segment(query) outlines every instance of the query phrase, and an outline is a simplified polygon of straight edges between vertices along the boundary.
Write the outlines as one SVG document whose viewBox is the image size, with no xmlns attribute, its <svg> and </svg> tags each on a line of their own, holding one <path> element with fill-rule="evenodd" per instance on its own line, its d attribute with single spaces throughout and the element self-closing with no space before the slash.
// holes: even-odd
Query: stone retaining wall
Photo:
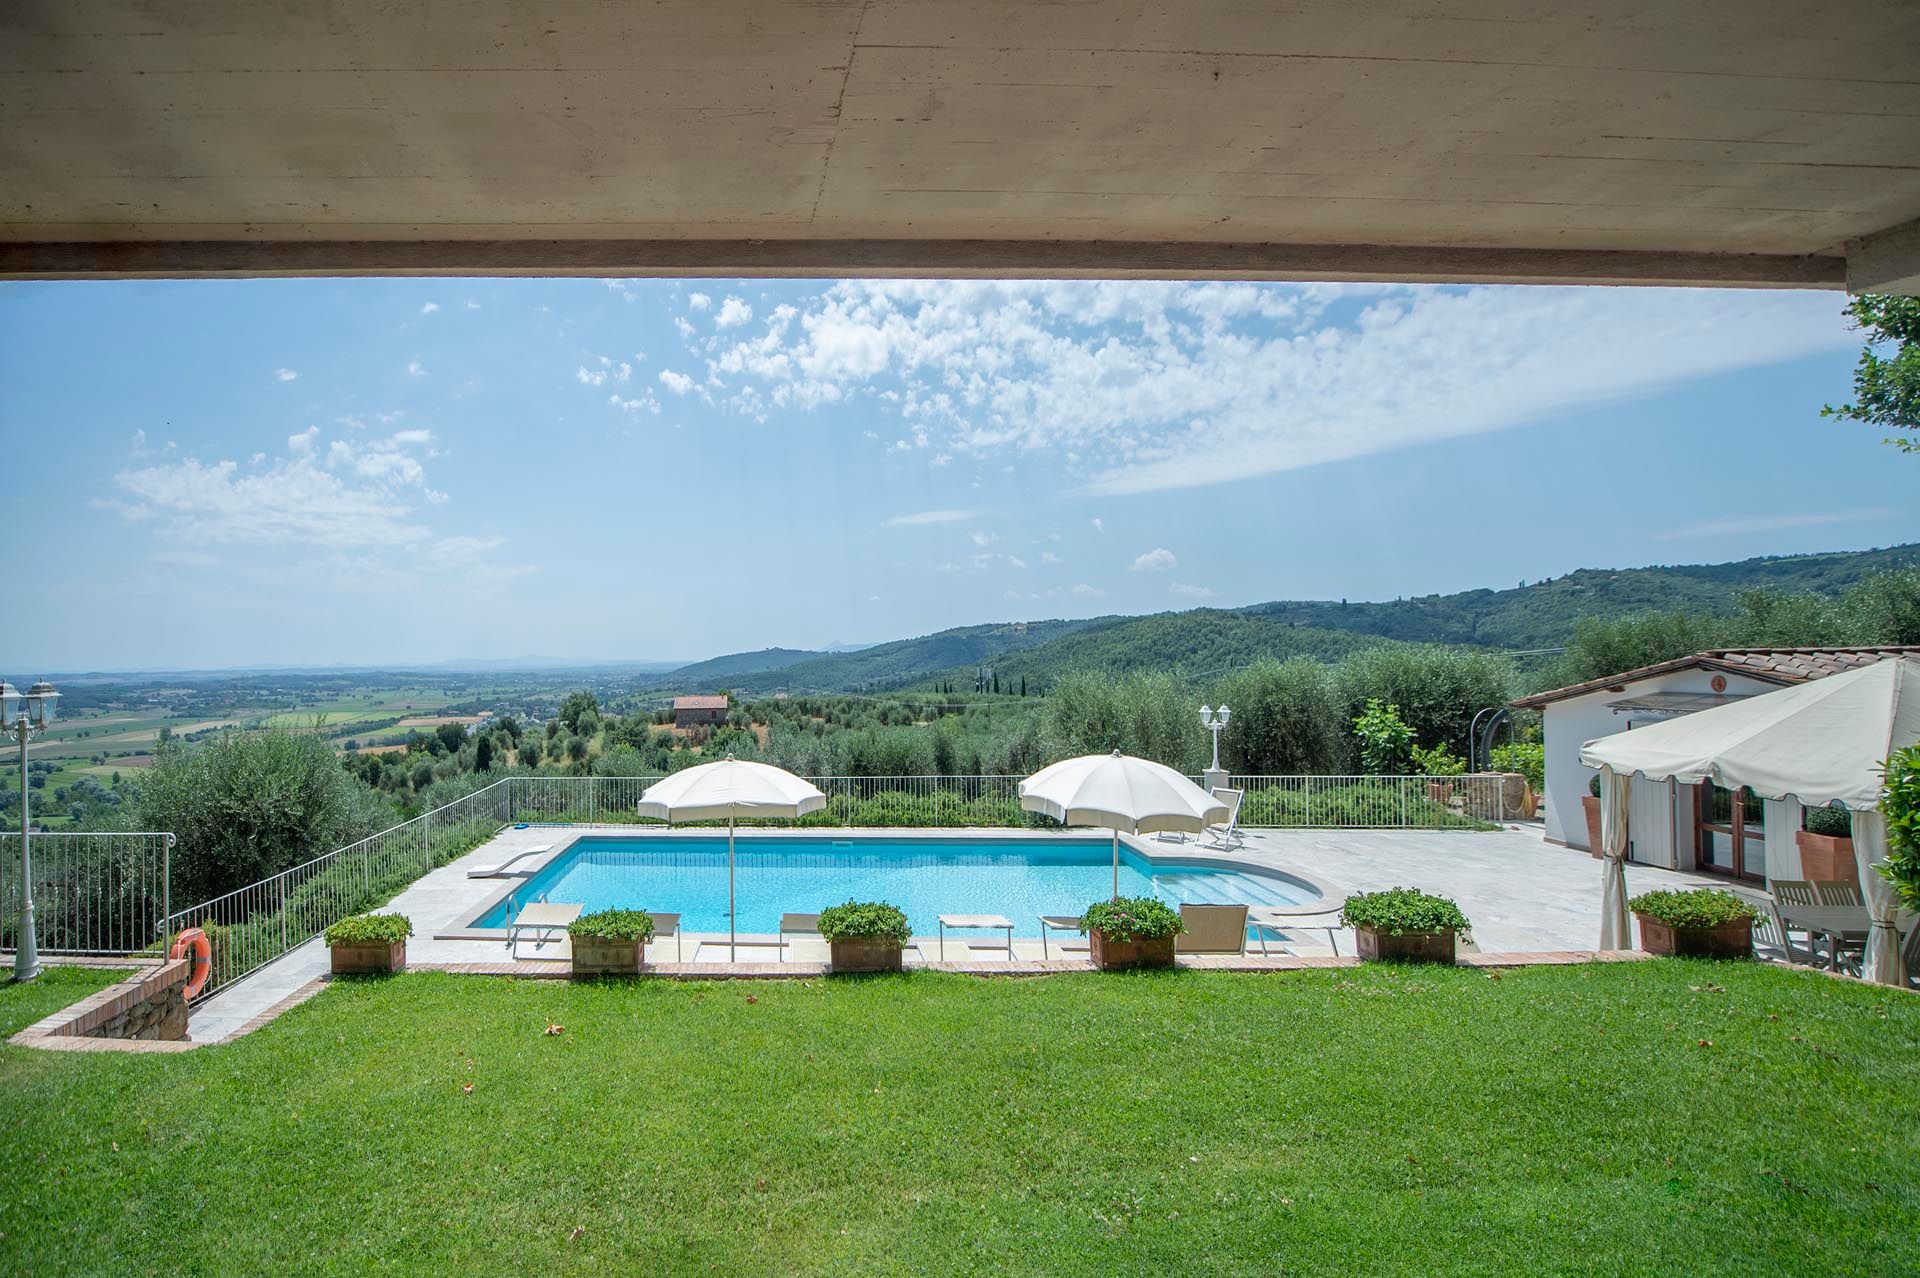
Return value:
<svg viewBox="0 0 1920 1278">
<path fill-rule="evenodd" d="M 170 960 L 98 992 L 17 1033 L 11 1041 L 24 1046 L 79 1048 L 77 1040 L 118 1041 L 157 1048 L 186 1043 L 189 1010 L 183 992 L 192 967 L 188 959 Z"/>
</svg>

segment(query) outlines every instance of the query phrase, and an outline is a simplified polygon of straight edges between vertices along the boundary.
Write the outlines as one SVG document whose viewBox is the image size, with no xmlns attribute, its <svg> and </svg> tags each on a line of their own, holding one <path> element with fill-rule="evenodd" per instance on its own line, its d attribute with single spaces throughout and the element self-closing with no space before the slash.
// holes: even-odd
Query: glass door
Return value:
<svg viewBox="0 0 1920 1278">
<path fill-rule="evenodd" d="M 1705 781 L 1696 788 L 1696 851 L 1700 870 L 1750 880 L 1765 881 L 1765 859 L 1764 802 L 1749 789 L 1729 790 Z"/>
</svg>

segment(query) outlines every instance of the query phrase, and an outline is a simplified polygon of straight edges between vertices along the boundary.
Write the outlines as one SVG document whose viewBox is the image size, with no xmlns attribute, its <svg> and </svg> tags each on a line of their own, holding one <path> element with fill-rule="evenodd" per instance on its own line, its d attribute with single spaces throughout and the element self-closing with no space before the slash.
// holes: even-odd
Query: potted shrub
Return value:
<svg viewBox="0 0 1920 1278">
<path fill-rule="evenodd" d="M 1752 925 L 1756 914 L 1752 907 L 1733 893 L 1721 889 L 1659 890 L 1637 896 L 1628 903 L 1639 924 L 1640 948 L 1654 955 L 1719 958 L 1746 958 L 1752 954 Z"/>
<path fill-rule="evenodd" d="M 572 975 L 636 974 L 641 968 L 646 944 L 652 937 L 654 929 L 651 916 L 647 912 L 624 909 L 606 909 L 581 915 L 568 926 Z"/>
<path fill-rule="evenodd" d="M 816 928 L 830 947 L 830 969 L 835 972 L 902 971 L 903 949 L 910 936 L 907 918 L 899 908 L 886 903 L 850 901 L 821 912 Z"/>
<path fill-rule="evenodd" d="M 1341 924 L 1355 929 L 1360 958 L 1373 961 L 1422 961 L 1452 964 L 1455 960 L 1456 936 L 1469 930 L 1469 922 L 1454 901 L 1410 888 L 1398 888 L 1349 896 L 1341 911 Z"/>
<path fill-rule="evenodd" d="M 1802 865 L 1802 879 L 1857 881 L 1857 869 L 1851 837 L 1851 814 L 1845 807 L 1814 807 L 1805 810 L 1805 828 L 1795 834 Z"/>
<path fill-rule="evenodd" d="M 345 918 L 327 928 L 323 937 L 331 950 L 331 971 L 336 974 L 349 973 L 397 972 L 406 968 L 405 942 L 412 932 L 410 918 L 399 914 L 362 914 Z"/>
<path fill-rule="evenodd" d="M 1583 796 L 1582 801 L 1589 838 L 1589 847 L 1592 857 L 1599 858 L 1603 856 L 1602 832 L 1601 781 L 1597 772 L 1589 783 L 1589 795 Z"/>
<path fill-rule="evenodd" d="M 1109 970 L 1140 967 L 1172 967 L 1176 935 L 1185 930 L 1177 912 L 1158 899 L 1121 897 L 1091 905 L 1080 919 L 1080 932 L 1090 937 L 1091 960 L 1098 969 Z"/>
<path fill-rule="evenodd" d="M 1443 742 L 1429 749 L 1415 745 L 1412 751 L 1414 765 L 1418 772 L 1428 777 L 1427 788 L 1430 801 L 1444 806 L 1451 803 L 1455 784 L 1451 781 L 1430 779 L 1463 776 L 1466 771 L 1466 761 L 1453 753 Z"/>
</svg>

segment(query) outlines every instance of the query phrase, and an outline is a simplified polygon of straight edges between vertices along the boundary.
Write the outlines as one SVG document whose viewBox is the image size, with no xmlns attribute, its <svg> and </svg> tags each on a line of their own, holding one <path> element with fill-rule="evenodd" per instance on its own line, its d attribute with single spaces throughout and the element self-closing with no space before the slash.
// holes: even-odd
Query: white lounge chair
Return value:
<svg viewBox="0 0 1920 1278">
<path fill-rule="evenodd" d="M 649 917 L 652 921 L 655 942 L 671 935 L 676 947 L 676 962 L 684 961 L 682 947 L 682 935 L 680 927 L 681 914 L 677 913 L 667 913 L 649 912 Z"/>
<path fill-rule="evenodd" d="M 1178 907 L 1184 930 L 1175 937 L 1175 952 L 1188 954 L 1241 955 L 1245 953 L 1248 924 L 1248 906 L 1238 904 L 1205 904 L 1183 903 Z"/>
<path fill-rule="evenodd" d="M 1253 909 L 1250 913 L 1249 924 L 1260 943 L 1262 956 L 1269 955 L 1268 938 L 1282 942 L 1292 932 L 1317 931 L 1326 933 L 1328 944 L 1334 955 L 1338 956 L 1337 936 L 1340 929 L 1339 917 L 1343 902 L 1330 905 L 1321 904 L 1310 909 L 1292 910 L 1277 907 Z M 1292 953 L 1283 947 L 1283 953 Z"/>
<path fill-rule="evenodd" d="M 1211 792 L 1212 796 L 1228 806 L 1229 812 L 1225 825 L 1208 827 L 1206 846 L 1223 850 L 1236 849 L 1244 843 L 1244 837 L 1238 829 L 1238 820 L 1245 790 L 1216 786 Z"/>
<path fill-rule="evenodd" d="M 819 937 L 819 913 L 783 913 L 779 928 L 779 959 L 784 962 L 789 943 L 787 939 L 789 935 Z"/>
<path fill-rule="evenodd" d="M 1076 936 L 1080 935 L 1080 916 L 1041 915 L 1039 919 L 1043 946 L 1043 960 L 1051 957 L 1048 945 L 1050 933 L 1055 931 L 1066 932 Z M 1087 953 L 1091 949 L 1089 944 L 1071 945 L 1063 942 L 1061 947 L 1064 953 L 1074 948 Z"/>
<path fill-rule="evenodd" d="M 516 863 L 551 852 L 552 844 L 542 844 L 516 852 L 503 861 L 491 866 L 471 868 L 467 872 L 467 877 L 474 879 L 502 877 L 513 877 L 531 874 L 531 870 L 516 870 L 512 868 Z"/>
<path fill-rule="evenodd" d="M 944 934 L 947 929 L 964 930 L 974 929 L 1003 930 L 1005 934 L 1004 948 L 1009 962 L 1014 960 L 1011 920 L 999 915 L 983 914 L 978 915 L 944 914 L 938 916 L 939 949 L 941 961 L 945 962 L 944 945 Z"/>
<path fill-rule="evenodd" d="M 508 926 L 507 948 L 516 954 L 519 941 L 533 937 L 536 951 L 549 941 L 566 937 L 568 926 L 584 912 L 584 904 L 536 902 L 521 909 Z"/>
</svg>

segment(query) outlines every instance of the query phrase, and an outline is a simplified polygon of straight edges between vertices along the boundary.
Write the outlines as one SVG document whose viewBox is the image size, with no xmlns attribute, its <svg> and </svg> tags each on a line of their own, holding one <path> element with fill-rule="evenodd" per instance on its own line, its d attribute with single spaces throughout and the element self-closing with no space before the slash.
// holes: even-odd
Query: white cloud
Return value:
<svg viewBox="0 0 1920 1278">
<path fill-rule="evenodd" d="M 1070 592 L 1073 596 L 1081 598 L 1096 598 L 1104 595 L 1105 591 L 1086 583 L 1075 584 Z"/>
<path fill-rule="evenodd" d="M 711 297 L 703 292 L 694 292 L 688 295 L 688 305 L 690 309 L 698 311 L 706 311 L 711 307 L 712 301 Z"/>
<path fill-rule="evenodd" d="M 421 315 L 429 315 L 438 312 L 441 308 L 437 302 L 430 301 L 422 305 L 420 312 Z"/>
<path fill-rule="evenodd" d="M 970 509 L 936 509 L 893 516 L 885 521 L 886 527 L 916 526 L 970 521 L 984 512 Z"/>
<path fill-rule="evenodd" d="M 300 374 L 295 370 L 283 367 L 276 370 L 275 377 L 282 383 L 296 381 Z"/>
<path fill-rule="evenodd" d="M 696 331 L 693 325 L 683 317 L 677 315 L 673 321 L 676 329 L 683 339 L 689 339 L 693 337 Z"/>
<path fill-rule="evenodd" d="M 642 390 L 639 395 L 632 397 L 622 397 L 617 391 L 609 395 L 609 403 L 624 412 L 633 413 L 644 411 L 657 415 L 661 412 L 661 404 L 650 390 Z"/>
<path fill-rule="evenodd" d="M 464 304 L 465 309 L 470 310 L 476 310 L 481 309 L 482 304 L 478 301 L 473 299 L 467 299 Z"/>
<path fill-rule="evenodd" d="M 727 406 L 752 415 L 773 407 L 815 408 L 870 394 L 923 434 L 924 446 L 949 455 L 1046 452 L 1089 493 L 1120 494 L 1207 485 L 1514 427 L 1688 380 L 1856 344 L 1829 298 L 1814 294 L 1578 287 L 1528 288 L 1085 281 L 867 281 L 836 283 L 763 334 L 718 337 L 710 356 L 712 368 L 738 375 Z"/>
<path fill-rule="evenodd" d="M 136 429 L 131 441 L 129 451 L 130 456 L 137 458 L 147 455 L 150 451 L 148 445 L 146 432 L 142 429 Z"/>
<path fill-rule="evenodd" d="M 320 433 L 318 426 L 309 426 L 305 431 L 289 436 L 286 441 L 288 449 L 296 453 L 310 453 Z"/>
<path fill-rule="evenodd" d="M 1091 525 L 1097 533 L 1104 533 L 1105 527 L 1103 519 L 1099 517 L 1094 517 L 1091 521 Z"/>
<path fill-rule="evenodd" d="M 753 313 L 751 306 L 737 296 L 728 296 L 723 302 L 715 318 L 715 328 L 726 328 L 735 327 L 746 323 L 752 319 Z"/>
<path fill-rule="evenodd" d="M 423 378 L 428 375 L 427 370 L 417 356 L 406 364 L 406 373 L 413 378 Z"/>
<path fill-rule="evenodd" d="M 1038 558 L 1043 565 L 1054 566 L 1063 564 L 1064 560 L 1057 554 L 1049 550 L 1043 550 Z"/>
<path fill-rule="evenodd" d="M 998 540 L 997 536 L 983 530 L 976 529 L 970 532 L 969 538 L 976 547 L 985 547 Z"/>
<path fill-rule="evenodd" d="M 582 384 L 590 386 L 600 386 L 607 380 L 607 374 L 603 371 L 590 370 L 584 366 L 579 366 L 576 370 L 576 379 Z"/>
<path fill-rule="evenodd" d="M 1215 592 L 1212 588 L 1201 585 L 1178 583 L 1172 583 L 1170 587 L 1170 593 L 1178 598 L 1200 600 L 1214 598 Z"/>
<path fill-rule="evenodd" d="M 1137 572 L 1148 571 L 1166 571 L 1175 568 L 1178 563 L 1177 557 L 1167 548 L 1155 548 L 1136 557 L 1129 566 L 1129 570 Z"/>
<path fill-rule="evenodd" d="M 663 369 L 658 375 L 659 382 L 675 395 L 685 395 L 694 387 L 695 383 L 693 378 L 685 374 L 669 369 Z"/>
<path fill-rule="evenodd" d="M 1655 540 L 1674 540 L 1728 536 L 1832 525 L 1875 521 L 1896 517 L 1900 512 L 1887 508 L 1862 508 L 1842 511 L 1792 514 L 1730 516 L 1652 533 L 1650 537 Z"/>
</svg>

